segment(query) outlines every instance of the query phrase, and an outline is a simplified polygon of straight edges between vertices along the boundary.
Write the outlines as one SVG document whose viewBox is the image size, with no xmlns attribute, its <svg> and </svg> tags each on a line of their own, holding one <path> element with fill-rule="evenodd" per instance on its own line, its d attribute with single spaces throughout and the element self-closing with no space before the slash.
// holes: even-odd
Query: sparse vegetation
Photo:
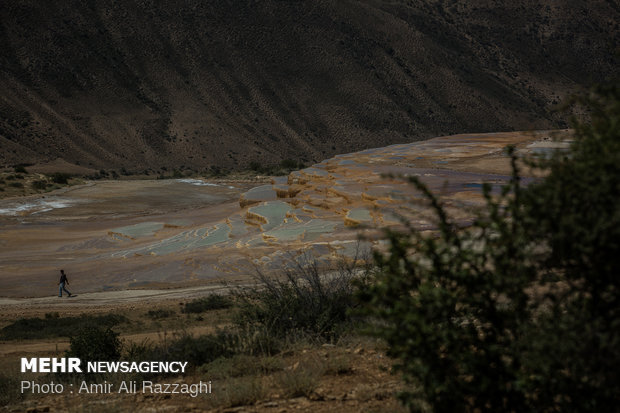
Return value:
<svg viewBox="0 0 620 413">
<path fill-rule="evenodd" d="M 50 175 L 50 179 L 55 183 L 60 184 L 68 184 L 68 180 L 69 180 L 71 176 L 69 174 L 58 172 L 55 173 Z"/>
<path fill-rule="evenodd" d="M 22 318 L 6 326 L 0 330 L 0 339 L 5 340 L 14 340 L 35 339 L 55 337 L 70 337 L 77 330 L 88 325 L 96 325 L 110 327 L 126 322 L 126 317 L 120 315 L 108 314 L 99 316 L 85 315 L 74 317 L 57 317 L 50 313 L 50 317 L 46 314 L 44 319 L 40 318 Z"/>
<path fill-rule="evenodd" d="M 32 188 L 36 190 L 44 190 L 47 188 L 48 184 L 48 182 L 44 180 L 33 180 L 31 184 Z"/>
<path fill-rule="evenodd" d="M 300 258 L 290 261 L 290 266 L 285 269 L 282 278 L 270 277 L 258 269 L 257 276 L 260 288 L 251 290 L 239 290 L 236 295 L 240 303 L 240 309 L 235 322 L 241 327 L 265 331 L 272 336 L 282 338 L 290 338 L 295 336 L 332 341 L 337 339 L 343 331 L 350 328 L 353 321 L 349 315 L 349 311 L 358 305 L 354 295 L 355 289 L 352 281 L 356 278 L 361 285 L 367 281 L 371 267 L 358 268 L 353 259 L 351 263 L 342 260 L 337 267 L 330 270 L 320 268 L 318 262 L 303 254 Z"/>
<path fill-rule="evenodd" d="M 284 159 L 278 164 L 268 165 L 264 165 L 257 161 L 251 161 L 249 164 L 249 170 L 263 175 L 267 175 L 278 176 L 285 175 L 289 173 L 293 170 L 301 169 L 306 166 L 300 161 L 296 161 L 291 159 Z"/>
<path fill-rule="evenodd" d="M 302 169 L 306 167 L 305 163 L 300 160 L 296 161 L 292 159 L 285 159 L 280 163 L 280 167 L 286 171 L 287 173 L 293 170 L 297 170 Z"/>
<path fill-rule="evenodd" d="M 209 404 L 214 407 L 224 408 L 251 405 L 264 398 L 268 392 L 262 381 L 262 377 L 258 376 L 250 376 L 248 377 L 228 378 L 219 386 L 218 390 L 209 400 Z"/>
<path fill-rule="evenodd" d="M 276 375 L 276 381 L 282 392 L 286 398 L 290 398 L 304 396 L 308 398 L 316 388 L 320 379 L 326 371 L 322 361 L 310 359 L 291 367 Z"/>
<path fill-rule="evenodd" d="M 347 375 L 353 372 L 351 357 L 348 355 L 337 355 L 337 356 L 329 358 L 324 365 L 325 374 L 340 376 L 338 375 Z"/>
<path fill-rule="evenodd" d="M 324 334 L 327 330 L 341 334 L 352 331 L 354 323 L 347 321 L 347 311 L 343 310 L 333 323 L 322 323 L 323 328 L 299 329 L 301 318 L 273 335 L 273 330 L 251 318 L 235 318 L 233 325 L 224 323 L 224 327 L 217 332 L 198 336 L 185 332 L 162 337 L 158 340 L 121 341 L 118 331 L 134 325 L 122 316 L 108 315 L 67 318 L 56 312 L 45 313 L 43 318 L 18 320 L 0 331 L 0 339 L 25 339 L 70 336 L 70 349 L 65 354 L 87 360 L 126 360 L 135 361 L 158 360 L 164 361 L 179 360 L 187 361 L 190 369 L 188 374 L 215 381 L 214 393 L 204 400 L 212 407 L 230 407 L 254 404 L 269 397 L 275 389 L 282 397 L 311 396 L 325 375 L 333 377 L 352 373 L 351 355 L 345 354 L 325 360 L 321 349 L 336 347 L 330 343 L 327 348 L 319 345 L 327 340 L 336 341 L 334 334 Z M 317 263 L 306 258 L 297 261 L 298 266 L 292 266 L 286 280 L 295 279 L 299 288 L 308 280 L 316 285 L 300 292 L 292 298 L 303 303 L 315 303 L 320 297 L 331 299 L 350 295 L 351 279 L 363 276 L 366 268 L 344 263 L 326 269 L 331 276 L 324 278 L 308 278 L 307 274 L 323 274 Z M 184 304 L 182 308 L 196 306 L 203 312 L 229 308 L 233 311 L 246 311 L 240 309 L 238 297 L 250 298 L 247 291 L 231 296 L 209 296 Z M 199 324 L 167 308 L 155 308 L 141 313 L 143 317 L 153 320 L 152 325 L 160 325 L 168 318 Z M 111 381 L 119 377 L 106 374 L 86 374 L 87 378 L 95 382 Z M 144 376 L 142 372 L 123 376 L 124 380 L 156 379 L 166 374 Z M 267 295 L 252 296 L 252 305 L 263 305 L 258 301 L 265 299 L 273 300 L 273 296 Z M 337 295 L 319 295 L 318 289 L 329 290 L 331 286 L 336 286 Z M 59 381 L 76 380 L 76 375 L 64 375 L 53 378 Z M 259 288 L 269 288 L 276 280 L 269 279 Z M 7 396 L 11 402 L 17 402 L 19 398 L 12 394 Z M 294 317 L 301 317 L 300 312 L 295 311 L 288 313 Z M 335 308 L 333 301 L 324 308 Z M 213 317 L 206 316 L 205 320 L 212 322 Z M 306 351 L 312 351 L 312 356 L 307 356 Z M 304 293 L 313 296 L 303 298 Z M 320 311 L 316 314 L 331 314 Z"/>
<path fill-rule="evenodd" d="M 19 378 L 10 375 L 6 375 L 4 372 L 0 372 L 0 406 L 4 406 L 11 402 L 14 402 L 20 400 L 24 397 L 20 390 L 20 382 Z"/>
<path fill-rule="evenodd" d="M 185 303 L 181 311 L 187 314 L 196 313 L 200 313 L 211 310 L 220 309 L 224 309 L 232 307 L 233 303 L 229 297 L 222 295 L 217 294 L 213 294 L 208 296 L 193 300 L 189 302 Z"/>
<path fill-rule="evenodd" d="M 200 367 L 200 372 L 212 379 L 223 379 L 227 378 L 270 373 L 283 370 L 285 366 L 282 359 L 274 356 L 252 356 L 244 354 L 238 354 L 227 358 L 222 357 L 215 360 Z"/>
<path fill-rule="evenodd" d="M 165 309 L 156 309 L 154 310 L 150 310 L 147 312 L 147 316 L 152 319 L 161 319 L 170 317 L 174 315 L 175 313 L 174 311 Z"/>
</svg>

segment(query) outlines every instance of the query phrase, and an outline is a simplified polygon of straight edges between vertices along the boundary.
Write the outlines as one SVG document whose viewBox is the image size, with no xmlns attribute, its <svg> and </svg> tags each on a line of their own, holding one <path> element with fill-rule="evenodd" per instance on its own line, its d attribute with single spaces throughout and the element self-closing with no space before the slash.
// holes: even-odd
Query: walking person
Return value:
<svg viewBox="0 0 620 413">
<path fill-rule="evenodd" d="M 66 289 L 65 285 L 69 285 L 69 283 L 66 275 L 63 269 L 60 270 L 61 273 L 60 280 L 58 284 L 59 286 L 59 297 L 62 297 L 62 291 L 64 290 L 68 295 L 68 297 L 71 297 L 72 295 L 70 291 Z"/>
</svg>

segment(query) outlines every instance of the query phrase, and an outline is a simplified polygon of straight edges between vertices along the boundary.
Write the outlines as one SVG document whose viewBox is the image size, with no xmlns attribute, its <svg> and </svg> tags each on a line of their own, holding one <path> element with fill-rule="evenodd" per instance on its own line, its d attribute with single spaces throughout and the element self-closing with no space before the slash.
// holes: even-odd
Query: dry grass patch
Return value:
<svg viewBox="0 0 620 413">
<path fill-rule="evenodd" d="M 297 362 L 283 371 L 275 375 L 274 379 L 284 398 L 291 398 L 303 396 L 308 397 L 315 391 L 318 386 L 320 379 L 325 373 L 326 369 L 324 363 L 320 360 L 313 358 Z"/>
<path fill-rule="evenodd" d="M 267 398 L 267 389 L 263 382 L 262 376 L 249 376 L 245 377 L 230 378 L 220 382 L 213 382 L 213 391 L 208 400 L 209 407 L 222 408 L 252 405 L 261 400 Z"/>
<path fill-rule="evenodd" d="M 219 358 L 210 363 L 201 366 L 199 370 L 208 380 L 230 378 L 262 374 L 268 374 L 279 371 L 284 370 L 284 361 L 279 357 L 268 356 L 258 357 L 240 354 L 229 358 Z"/>
</svg>

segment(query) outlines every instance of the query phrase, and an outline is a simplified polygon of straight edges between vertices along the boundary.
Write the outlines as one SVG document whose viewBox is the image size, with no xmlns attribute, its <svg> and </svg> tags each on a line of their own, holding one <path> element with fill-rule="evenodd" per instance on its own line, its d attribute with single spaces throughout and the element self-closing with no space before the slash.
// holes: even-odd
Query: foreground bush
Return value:
<svg viewBox="0 0 620 413">
<path fill-rule="evenodd" d="M 434 237 L 424 236 L 414 230 L 403 233 L 389 232 L 390 251 L 375 256 L 382 275 L 359 296 L 368 303 L 367 313 L 377 318 L 375 332 L 388 341 L 390 355 L 396 359 L 395 370 L 401 373 L 411 389 L 400 397 L 412 411 L 456 412 L 461 411 L 616 411 L 620 398 L 620 251 L 620 89 L 604 88 L 585 102 L 592 111 L 592 123 L 577 123 L 575 140 L 569 154 L 556 154 L 551 160 L 531 162 L 550 171 L 546 178 L 526 189 L 520 187 L 516 159 L 513 155 L 513 178 L 499 197 L 492 197 L 489 185 L 484 187 L 486 206 L 470 228 L 462 230 L 451 223 L 440 201 L 417 179 L 410 180 L 426 197 L 437 218 L 438 233 Z"/>
<path fill-rule="evenodd" d="M 349 264 L 343 259 L 334 269 L 321 269 L 318 262 L 305 255 L 295 260 L 291 260 L 285 268 L 283 277 L 270 277 L 257 269 L 258 288 L 236 292 L 240 307 L 235 323 L 244 330 L 260 331 L 274 337 L 294 339 L 300 337 L 322 340 L 336 340 L 353 322 L 349 312 L 358 305 L 355 292 L 354 280 L 364 282 L 370 271 L 370 267 L 356 268 L 357 256 Z"/>
</svg>

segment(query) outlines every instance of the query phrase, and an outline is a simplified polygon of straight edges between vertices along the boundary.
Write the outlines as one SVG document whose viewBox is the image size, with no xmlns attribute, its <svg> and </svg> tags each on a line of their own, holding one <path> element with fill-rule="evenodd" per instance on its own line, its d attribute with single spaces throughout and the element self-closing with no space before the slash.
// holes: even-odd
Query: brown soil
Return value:
<svg viewBox="0 0 620 413">
<path fill-rule="evenodd" d="M 76 411 L 102 412 L 131 410 L 137 412 L 290 412 L 294 411 L 313 412 L 404 412 L 394 395 L 403 388 L 398 378 L 389 373 L 391 362 L 385 355 L 385 346 L 373 340 L 352 337 L 336 345 L 297 345 L 277 357 L 284 370 L 245 379 L 261 381 L 264 393 L 251 403 L 233 407 L 221 401 L 224 393 L 234 391 L 238 379 L 226 377 L 210 378 L 208 374 L 195 371 L 180 379 L 172 377 L 158 380 L 164 383 L 184 382 L 189 383 L 212 380 L 213 393 L 193 398 L 187 395 L 115 394 L 93 394 L 29 395 L 22 401 L 17 401 L 4 408 L 9 412 L 71 412 Z M 205 321 L 199 321 L 195 315 L 188 317 L 179 313 L 168 320 L 154 321 L 145 319 L 143 315 L 149 310 L 156 308 L 177 310 L 180 303 L 188 299 L 156 296 L 146 300 L 127 295 L 108 293 L 110 302 L 98 300 L 97 295 L 86 295 L 65 301 L 64 306 L 46 306 L 44 298 L 21 310 L 14 305 L 1 307 L 3 324 L 18 317 L 41 317 L 51 311 L 75 314 L 85 312 L 113 312 L 123 314 L 134 320 L 143 320 L 145 329 L 152 330 L 138 333 L 126 331 L 121 334 L 122 341 L 138 343 L 147 340 L 157 343 L 181 332 L 196 335 L 210 333 L 226 324 L 229 317 L 225 309 L 201 314 Z M 21 357 L 60 357 L 68 347 L 68 339 L 46 339 L 15 342 L 0 342 L 0 367 L 3 372 L 28 380 L 32 379 L 42 383 L 49 382 L 46 378 L 20 376 L 17 366 Z M 315 374 L 315 366 L 321 366 L 318 381 L 306 396 L 289 397 L 285 393 L 287 375 Z M 93 300 L 92 308 L 83 306 L 87 300 Z M 189 295 L 200 291 L 184 292 Z"/>
</svg>

